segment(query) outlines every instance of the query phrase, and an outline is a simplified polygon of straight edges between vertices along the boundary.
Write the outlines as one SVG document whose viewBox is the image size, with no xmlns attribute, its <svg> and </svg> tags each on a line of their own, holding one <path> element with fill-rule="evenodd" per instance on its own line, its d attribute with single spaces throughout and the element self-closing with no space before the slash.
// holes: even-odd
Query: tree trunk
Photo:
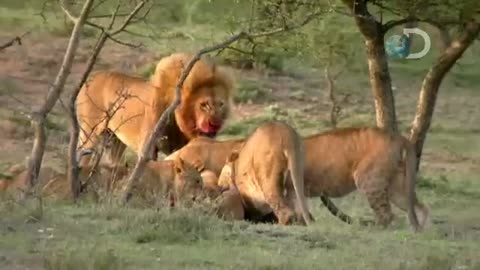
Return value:
<svg viewBox="0 0 480 270">
<path fill-rule="evenodd" d="M 327 81 L 327 86 L 329 97 L 331 103 L 330 118 L 330 123 L 333 129 L 337 129 L 337 119 L 338 113 L 337 113 L 339 106 L 337 102 L 337 100 L 335 96 L 335 90 L 334 81 L 330 73 L 330 66 L 328 63 L 324 70 L 325 78 Z"/>
<path fill-rule="evenodd" d="M 372 93 L 374 97 L 376 116 L 376 123 L 378 127 L 393 132 L 398 131 L 396 116 L 394 97 L 392 89 L 390 73 L 389 70 L 384 45 L 384 38 L 383 33 L 379 33 L 375 38 L 366 38 L 365 44 L 366 42 L 369 71 L 369 77 L 372 89 Z"/>
<path fill-rule="evenodd" d="M 413 121 L 410 136 L 410 140 L 415 146 L 417 158 L 417 171 L 419 168 L 420 160 L 426 136 L 431 124 L 439 88 L 444 77 L 455 63 L 458 60 L 479 34 L 480 30 L 480 24 L 472 21 L 467 23 L 463 32 L 459 37 L 453 40 L 445 51 L 440 56 L 429 70 L 423 81 L 420 92 L 417 105 L 416 114 Z"/>
<path fill-rule="evenodd" d="M 56 103 L 63 89 L 71 68 L 83 26 L 87 18 L 94 1 L 92 0 L 86 0 L 83 7 L 80 15 L 75 24 L 65 53 L 61 67 L 53 84 L 49 89 L 46 100 L 44 104 L 39 111 L 32 114 L 32 125 L 34 129 L 34 141 L 30 159 L 28 165 L 27 181 L 28 189 L 31 190 L 36 183 L 38 175 L 42 162 L 47 138 L 44 125 L 47 116 Z"/>
<path fill-rule="evenodd" d="M 71 123 L 70 132 L 70 138 L 68 152 L 69 150 L 68 169 L 67 176 L 70 182 L 74 201 L 79 197 L 81 190 L 81 184 L 78 177 L 80 168 L 79 168 L 78 164 L 82 154 L 78 154 L 77 150 L 79 131 L 79 126 L 77 118 L 76 109 L 76 103 L 77 97 L 83 85 L 86 81 L 88 77 L 91 72 L 99 54 L 105 43 L 109 35 L 105 32 L 102 32 L 99 38 L 95 47 L 80 81 L 74 90 L 70 98 L 69 103 L 69 111 Z"/>
<path fill-rule="evenodd" d="M 392 90 L 391 81 L 384 44 L 384 32 L 382 24 L 375 19 L 368 11 L 366 0 L 342 0 L 350 9 L 354 16 L 357 26 L 364 37 L 367 50 L 369 73 L 369 77 L 373 95 L 375 100 L 376 120 L 377 126 L 388 131 L 395 132 L 399 129 L 397 127 L 394 96 Z"/>
</svg>

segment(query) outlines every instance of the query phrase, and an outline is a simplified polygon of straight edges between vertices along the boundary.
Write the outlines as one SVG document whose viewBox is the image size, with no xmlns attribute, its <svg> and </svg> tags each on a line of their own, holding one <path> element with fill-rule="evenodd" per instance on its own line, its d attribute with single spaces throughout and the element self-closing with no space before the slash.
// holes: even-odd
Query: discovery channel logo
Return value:
<svg viewBox="0 0 480 270">
<path fill-rule="evenodd" d="M 431 41 L 429 35 L 424 31 L 418 28 L 403 28 L 403 35 L 393 35 L 388 38 L 385 43 L 386 52 L 389 56 L 394 58 L 409 59 L 419 59 L 425 56 L 429 51 L 431 47 Z M 410 34 L 416 34 L 422 37 L 424 41 L 424 45 L 423 49 L 419 52 L 411 53 L 410 48 L 410 42 L 408 42 L 410 38 Z"/>
</svg>

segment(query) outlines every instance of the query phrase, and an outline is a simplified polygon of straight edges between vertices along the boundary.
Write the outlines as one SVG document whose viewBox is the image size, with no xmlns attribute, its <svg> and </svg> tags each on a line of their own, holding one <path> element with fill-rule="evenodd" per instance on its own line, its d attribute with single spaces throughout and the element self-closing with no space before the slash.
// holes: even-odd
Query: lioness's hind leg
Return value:
<svg viewBox="0 0 480 270">
<path fill-rule="evenodd" d="M 366 191 L 365 193 L 367 197 L 370 206 L 373 210 L 375 214 L 376 218 L 378 224 L 382 225 L 384 228 L 390 225 L 394 217 L 391 208 L 388 198 L 388 194 L 386 189 L 384 190 L 376 190 Z"/>
<path fill-rule="evenodd" d="M 380 163 L 377 158 L 372 159 L 367 159 L 359 165 L 357 169 L 354 173 L 355 184 L 359 191 L 366 195 L 370 206 L 374 212 L 376 217 L 376 223 L 386 228 L 392 221 L 394 217 L 391 208 L 388 195 L 389 180 L 384 176 L 388 173 L 381 168 L 389 168 L 384 164 Z M 384 162 L 388 162 L 388 160 Z"/>
<path fill-rule="evenodd" d="M 297 216 L 293 208 L 292 209 L 293 205 L 290 205 L 286 199 L 284 193 L 284 188 L 283 181 L 270 181 L 268 185 L 264 185 L 263 188 L 265 195 L 265 199 L 267 203 L 272 209 L 275 215 L 278 219 L 278 223 L 284 225 L 289 225 L 295 223 L 297 220 Z M 277 176 L 279 177 L 283 177 L 283 173 Z"/>
</svg>

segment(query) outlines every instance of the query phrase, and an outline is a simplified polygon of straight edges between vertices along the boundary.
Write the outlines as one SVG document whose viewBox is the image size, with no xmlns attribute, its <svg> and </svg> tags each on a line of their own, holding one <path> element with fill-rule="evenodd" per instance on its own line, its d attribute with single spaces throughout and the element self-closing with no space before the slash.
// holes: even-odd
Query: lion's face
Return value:
<svg viewBox="0 0 480 270">
<path fill-rule="evenodd" d="M 186 202 L 191 202 L 202 197 L 203 195 L 203 183 L 201 175 L 199 171 L 192 165 L 184 161 L 180 158 L 177 158 L 174 163 L 175 174 L 174 183 L 174 189 L 175 197 L 180 200 L 184 200 Z"/>
<path fill-rule="evenodd" d="M 227 96 L 221 94 L 222 91 L 209 88 L 199 89 L 200 96 L 196 101 L 194 106 L 195 120 L 195 128 L 199 134 L 209 137 L 215 137 L 220 130 L 223 126 L 225 121 L 229 114 L 230 110 L 230 103 Z"/>
</svg>

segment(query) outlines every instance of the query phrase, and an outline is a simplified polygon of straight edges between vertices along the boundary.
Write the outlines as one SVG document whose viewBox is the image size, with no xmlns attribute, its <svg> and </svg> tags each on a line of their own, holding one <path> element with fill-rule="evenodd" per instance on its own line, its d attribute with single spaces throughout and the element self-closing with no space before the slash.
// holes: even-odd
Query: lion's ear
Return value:
<svg viewBox="0 0 480 270">
<path fill-rule="evenodd" d="M 180 173 L 184 171 L 185 169 L 185 161 L 179 157 L 176 160 L 175 158 L 174 164 L 174 168 L 176 173 Z"/>
<path fill-rule="evenodd" d="M 199 172 L 202 172 L 205 168 L 205 166 L 202 160 L 198 159 L 192 162 L 192 166 Z"/>
<path fill-rule="evenodd" d="M 227 162 L 234 162 L 238 159 L 239 155 L 240 154 L 236 151 L 232 151 L 228 157 L 227 158 Z"/>
</svg>

